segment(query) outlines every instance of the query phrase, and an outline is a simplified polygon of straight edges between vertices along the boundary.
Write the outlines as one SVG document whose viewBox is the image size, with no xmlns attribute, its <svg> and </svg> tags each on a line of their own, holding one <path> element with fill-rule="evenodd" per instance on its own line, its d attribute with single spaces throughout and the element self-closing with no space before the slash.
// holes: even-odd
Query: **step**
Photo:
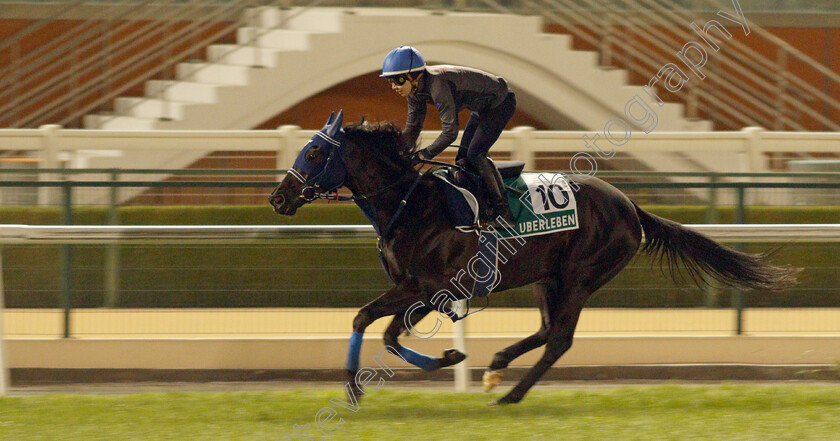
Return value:
<svg viewBox="0 0 840 441">
<path fill-rule="evenodd" d="M 179 101 L 199 103 L 216 103 L 221 99 L 221 95 L 226 92 L 232 92 L 237 86 L 231 86 L 183 81 L 161 80 L 148 80 L 145 84 L 145 97 L 151 98 L 164 99 L 174 101 Z"/>
<path fill-rule="evenodd" d="M 282 10 L 280 15 L 275 17 L 273 12 L 268 12 L 271 16 L 271 20 L 277 20 L 276 22 L 270 21 L 271 27 L 277 26 L 284 18 L 289 17 L 283 25 L 284 29 L 327 32 L 343 32 L 344 28 L 343 19 L 346 14 L 346 10 L 333 8 L 326 8 L 310 9 L 303 11 L 299 8 L 291 8 L 293 9 Z"/>
<path fill-rule="evenodd" d="M 93 114 L 91 115 L 85 115 L 83 119 L 83 124 L 86 129 L 128 130 L 156 130 L 159 120 L 155 119 L 141 118 L 113 115 L 105 115 Z"/>
<path fill-rule="evenodd" d="M 714 125 L 712 121 L 699 119 L 686 119 L 687 124 L 685 130 L 690 131 L 714 131 Z"/>
<path fill-rule="evenodd" d="M 209 62 L 240 66 L 276 67 L 280 62 L 279 51 L 275 49 L 267 49 L 258 47 L 234 45 L 226 44 L 228 45 L 211 45 L 207 47 L 207 58 Z"/>
<path fill-rule="evenodd" d="M 246 26 L 261 28 L 277 28 L 301 30 L 336 32 L 343 32 L 343 17 L 353 11 L 343 8 L 321 8 L 304 10 L 300 8 L 283 9 L 272 7 L 257 7 L 246 10 L 243 19 Z"/>
<path fill-rule="evenodd" d="M 229 85 L 239 85 L 244 86 L 249 84 L 252 68 L 241 66 L 209 63 L 185 62 L 176 65 L 176 79 L 202 83 Z"/>
<path fill-rule="evenodd" d="M 114 110 L 117 115 L 142 118 L 170 120 L 180 120 L 185 119 L 186 108 L 192 103 L 164 100 L 151 98 L 129 97 L 122 97 L 114 99 Z"/>
<path fill-rule="evenodd" d="M 600 71 L 604 73 L 607 78 L 609 78 L 610 83 L 615 85 L 622 86 L 628 84 L 629 80 L 629 76 L 627 71 L 623 69 L 614 68 L 610 67 L 600 67 Z"/>
<path fill-rule="evenodd" d="M 572 36 L 565 34 L 542 33 L 537 35 L 537 43 L 541 49 L 545 49 L 550 52 L 559 51 L 567 51 L 572 50 Z"/>
<path fill-rule="evenodd" d="M 243 17 L 243 21 L 247 26 L 259 28 L 271 28 L 279 26 L 282 20 L 283 12 L 278 8 L 266 6 L 249 8 L 244 11 Z"/>
<path fill-rule="evenodd" d="M 314 33 L 306 31 L 282 29 L 266 29 L 251 27 L 242 27 L 237 30 L 237 43 L 244 46 L 252 46 L 288 50 L 295 50 L 304 51 L 310 49 L 310 36 Z"/>
<path fill-rule="evenodd" d="M 683 105 L 679 103 L 671 103 L 667 102 L 661 107 L 653 101 L 655 100 L 647 95 L 640 86 L 623 86 L 620 92 L 624 98 L 622 102 L 621 108 L 623 108 L 637 96 L 655 113 L 657 120 L 657 125 L 651 129 L 655 132 L 681 130 L 685 120 L 683 119 L 684 109 Z M 635 116 L 640 116 L 639 109 L 634 108 Z M 631 123 L 626 116 L 622 115 L 621 118 Z M 673 126 L 677 124 L 680 126 Z"/>
<path fill-rule="evenodd" d="M 594 71 L 598 70 L 598 53 L 587 51 L 568 51 L 561 56 L 553 57 L 544 61 L 546 65 L 553 68 L 555 72 L 561 75 L 580 75 L 585 78 L 590 77 Z"/>
</svg>

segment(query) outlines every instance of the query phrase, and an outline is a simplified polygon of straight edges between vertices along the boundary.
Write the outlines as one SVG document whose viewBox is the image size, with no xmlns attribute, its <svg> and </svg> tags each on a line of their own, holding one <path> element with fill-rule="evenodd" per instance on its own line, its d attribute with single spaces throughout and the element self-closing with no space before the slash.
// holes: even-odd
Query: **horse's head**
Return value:
<svg viewBox="0 0 840 441">
<path fill-rule="evenodd" d="M 321 194 L 328 193 L 343 186 L 347 172 L 342 159 L 345 148 L 345 134 L 341 126 L 343 119 L 343 111 L 339 111 L 337 115 L 333 112 L 322 129 L 317 132 L 304 147 L 284 179 L 275 189 L 268 200 L 277 214 L 293 215 L 299 207 L 315 199 Z"/>
<path fill-rule="evenodd" d="M 364 121 L 342 128 L 343 111 L 331 114 L 325 126 L 314 135 L 301 151 L 287 175 L 271 194 L 269 201 L 278 214 L 293 215 L 299 207 L 318 198 L 328 198 L 327 194 L 345 186 L 353 192 L 354 197 L 371 198 L 381 198 L 388 194 L 398 184 L 413 178 L 418 174 L 412 167 L 409 157 L 411 149 L 403 144 L 400 130 L 391 123 L 368 123 Z"/>
</svg>

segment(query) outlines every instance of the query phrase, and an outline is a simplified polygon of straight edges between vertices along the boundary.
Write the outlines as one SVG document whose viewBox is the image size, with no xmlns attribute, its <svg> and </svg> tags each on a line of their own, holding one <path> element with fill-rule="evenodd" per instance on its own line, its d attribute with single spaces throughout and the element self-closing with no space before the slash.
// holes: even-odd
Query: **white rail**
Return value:
<svg viewBox="0 0 840 441">
<path fill-rule="evenodd" d="M 372 225 L 294 225 L 272 226 L 261 225 L 247 226 L 52 226 L 0 225 L 0 245 L 9 244 L 95 244 L 118 243 L 250 243 L 275 240 L 340 239 L 375 239 L 376 235 Z M 840 224 L 749 224 L 741 225 L 719 224 L 684 225 L 721 242 L 777 242 L 782 241 L 815 242 L 840 241 Z"/>
<path fill-rule="evenodd" d="M 100 167 L 107 163 L 107 167 L 154 168 L 135 163 L 120 162 L 119 157 L 131 152 L 190 151 L 210 152 L 217 151 L 269 151 L 277 153 L 277 169 L 289 168 L 300 150 L 315 132 L 294 126 L 284 126 L 277 130 L 188 131 L 125 131 L 65 129 L 55 125 L 47 125 L 37 129 L 0 129 L 0 146 L 3 150 L 20 151 L 39 158 L 40 167 L 57 169 L 60 160 L 68 160 L 70 168 Z M 767 172 L 767 153 L 793 153 L 802 154 L 810 152 L 835 153 L 840 152 L 840 132 L 774 132 L 752 127 L 736 131 L 702 132 L 669 132 L 633 133 L 630 141 L 618 146 L 606 141 L 600 133 L 573 131 L 536 131 L 529 127 L 518 127 L 504 132 L 494 146 L 493 152 L 510 154 L 512 158 L 526 162 L 526 170 L 535 170 L 536 152 L 565 153 L 589 152 L 599 161 L 606 161 L 588 149 L 584 137 L 601 136 L 598 146 L 607 154 L 612 150 L 633 155 L 657 152 L 700 155 L 710 156 L 715 164 L 714 170 L 720 172 Z M 423 131 L 421 144 L 428 144 L 437 137 L 439 132 Z"/>
</svg>

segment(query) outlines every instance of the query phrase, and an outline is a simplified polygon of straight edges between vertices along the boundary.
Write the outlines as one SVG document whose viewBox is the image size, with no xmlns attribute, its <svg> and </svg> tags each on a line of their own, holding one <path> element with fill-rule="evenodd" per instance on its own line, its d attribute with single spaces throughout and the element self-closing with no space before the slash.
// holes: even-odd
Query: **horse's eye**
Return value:
<svg viewBox="0 0 840 441">
<path fill-rule="evenodd" d="M 317 162 L 321 156 L 322 155 L 321 148 L 320 146 L 314 146 L 308 150 L 305 157 L 308 162 Z"/>
</svg>

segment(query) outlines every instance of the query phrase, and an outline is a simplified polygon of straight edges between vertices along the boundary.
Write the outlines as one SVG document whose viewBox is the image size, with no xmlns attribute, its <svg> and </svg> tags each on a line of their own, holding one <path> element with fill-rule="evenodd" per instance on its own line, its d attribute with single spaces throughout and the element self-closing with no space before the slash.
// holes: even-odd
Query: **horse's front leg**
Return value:
<svg viewBox="0 0 840 441">
<path fill-rule="evenodd" d="M 349 391 L 355 397 L 347 397 L 351 399 L 355 398 L 359 400 L 363 392 L 357 384 L 356 379 L 359 368 L 359 364 L 363 335 L 367 327 L 379 318 L 399 314 L 410 309 L 411 305 L 421 300 L 421 290 L 415 281 L 406 281 L 392 288 L 360 309 L 353 321 L 353 332 L 350 339 L 346 363 Z M 421 354 L 412 354 L 407 351 L 400 351 L 394 348 L 399 356 L 418 366 L 427 363 Z"/>
<path fill-rule="evenodd" d="M 432 371 L 459 363 L 466 358 L 466 354 L 452 348 L 445 350 L 442 357 L 434 358 L 421 354 L 401 345 L 398 340 L 400 334 L 411 328 L 423 319 L 432 309 L 426 306 L 413 305 L 411 309 L 407 310 L 400 314 L 395 315 L 384 334 L 384 343 L 389 350 L 402 358 L 406 361 L 427 371 Z M 429 337 L 440 327 L 438 322 L 435 327 L 430 331 L 423 333 L 414 330 L 410 331 L 420 337 Z M 436 320 L 446 319 L 444 316 Z"/>
</svg>

